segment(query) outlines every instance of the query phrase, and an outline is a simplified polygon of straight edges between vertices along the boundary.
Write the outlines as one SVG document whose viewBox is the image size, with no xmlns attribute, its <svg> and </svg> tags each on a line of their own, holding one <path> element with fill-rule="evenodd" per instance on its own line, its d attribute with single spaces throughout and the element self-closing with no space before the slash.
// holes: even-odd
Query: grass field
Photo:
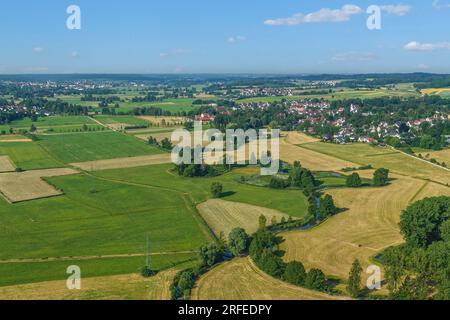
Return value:
<svg viewBox="0 0 450 320">
<path fill-rule="evenodd" d="M 295 217 L 302 217 L 306 215 L 308 205 L 305 197 L 300 190 L 278 190 L 242 184 L 238 182 L 241 175 L 247 175 L 251 171 L 254 175 L 255 170 L 241 169 L 233 170 L 233 172 L 218 177 L 210 178 L 187 178 L 179 176 L 169 171 L 174 167 L 171 163 L 166 165 L 157 165 L 139 168 L 122 169 L 101 171 L 95 173 L 97 176 L 117 180 L 127 181 L 133 183 L 137 183 L 165 188 L 188 194 L 192 199 L 194 203 L 199 204 L 211 198 L 210 187 L 213 182 L 219 182 L 223 184 L 224 188 L 224 193 L 223 200 L 244 203 L 274 209 Z"/>
<path fill-rule="evenodd" d="M 144 142 L 138 139 L 115 132 L 100 132 L 96 133 L 86 133 L 45 136 L 40 136 L 39 145 L 43 147 L 50 154 L 61 162 L 69 163 L 118 158 L 157 154 L 162 152 L 160 150 L 148 145 Z"/>
<path fill-rule="evenodd" d="M 450 183 L 450 172 L 425 162 L 419 160 L 389 148 L 384 148 L 372 146 L 365 144 L 358 144 L 340 145 L 319 142 L 301 145 L 302 149 L 316 152 L 339 159 L 353 162 L 359 165 L 367 165 L 371 164 L 374 168 L 386 168 L 396 173 L 422 179 L 429 179 L 444 184 Z"/>
<path fill-rule="evenodd" d="M 287 220 L 289 216 L 278 211 L 262 207 L 216 199 L 211 199 L 197 206 L 201 215 L 217 237 L 222 233 L 226 236 L 235 228 L 239 227 L 245 229 L 248 234 L 252 234 L 257 231 L 259 224 L 259 218 L 261 215 L 265 216 L 269 225 L 271 224 L 271 220 L 274 216 L 279 223 L 283 217 Z"/>
<path fill-rule="evenodd" d="M 43 169 L 61 167 L 62 165 L 59 161 L 55 160 L 51 155 L 36 142 L 0 142 L 0 155 L 5 155 L 9 156 L 9 157 L 16 167 L 21 168 L 24 170 Z"/>
<path fill-rule="evenodd" d="M 193 291 L 191 296 L 192 300 L 341 300 L 345 297 L 332 296 L 322 293 L 294 286 L 273 278 L 262 272 L 247 258 L 240 258 L 223 264 L 215 268 L 201 277 Z"/>
<path fill-rule="evenodd" d="M 39 131 L 47 131 L 51 129 L 56 132 L 60 132 L 69 131 L 75 129 L 81 129 L 83 124 L 92 126 L 95 123 L 86 116 L 51 116 L 49 117 L 39 117 L 36 122 L 32 122 L 31 118 L 25 118 L 21 120 L 14 121 L 6 125 L 0 125 L 0 131 L 4 131 L 9 134 L 9 129 L 11 128 L 17 131 L 20 130 L 25 130 L 29 131 L 32 124 L 37 127 Z"/>
<path fill-rule="evenodd" d="M 132 257 L 125 256 L 116 258 L 97 258 L 85 260 L 76 260 L 76 259 L 60 261 L 22 262 L 6 263 L 0 262 L 0 287 L 12 286 L 33 283 L 38 283 L 61 280 L 66 280 L 68 276 L 66 273 L 68 266 L 75 265 L 80 266 L 82 279 L 87 279 L 97 277 L 106 277 L 118 275 L 133 274 L 140 273 L 141 268 L 145 265 L 146 259 L 144 256 Z M 175 253 L 177 254 L 157 255 L 152 255 L 150 260 L 152 268 L 156 270 L 164 270 L 172 268 L 184 268 L 193 266 L 197 260 L 197 254 L 193 253 Z M 0 299 L 2 299 L 1 291 L 0 288 Z"/>
<path fill-rule="evenodd" d="M 39 258 L 54 257 L 90 256 L 140 253 L 144 251 L 147 233 L 152 244 L 152 252 L 174 252 L 196 250 L 202 244 L 209 240 L 207 234 L 203 232 L 193 210 L 179 192 L 169 190 L 129 185 L 98 179 L 85 175 L 47 178 L 49 182 L 64 192 L 64 196 L 11 205 L 2 200 L 0 204 L 0 223 L 2 231 L 0 235 L 0 259 Z"/>
</svg>

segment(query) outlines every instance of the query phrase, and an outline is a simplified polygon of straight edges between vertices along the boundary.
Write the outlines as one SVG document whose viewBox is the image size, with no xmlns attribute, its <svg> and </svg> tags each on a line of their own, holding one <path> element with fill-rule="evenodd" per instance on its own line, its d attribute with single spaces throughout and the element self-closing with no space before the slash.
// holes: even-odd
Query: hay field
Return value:
<svg viewBox="0 0 450 320">
<path fill-rule="evenodd" d="M 450 195 L 450 188 L 412 178 L 400 176 L 394 176 L 395 180 L 388 186 L 381 188 L 344 189 L 334 189 L 327 192 L 333 196 L 338 207 L 349 209 L 333 217 L 317 227 L 308 231 L 295 231 L 281 234 L 286 240 L 281 249 L 286 251 L 285 261 L 297 260 L 302 261 L 307 268 L 316 267 L 323 269 L 327 274 L 346 279 L 354 259 L 359 259 L 365 269 L 370 263 L 370 259 L 386 247 L 402 243 L 403 239 L 399 231 L 400 213 L 408 206 L 410 202 L 418 200 L 419 192 L 421 197 L 427 196 L 426 191 L 431 196 L 438 193 L 442 195 L 446 194 Z M 441 188 L 437 193 L 434 188 Z M 433 192 L 425 188 L 433 188 Z"/>
<path fill-rule="evenodd" d="M 338 171 L 346 167 L 358 167 L 355 163 L 330 156 L 325 155 L 320 153 L 297 146 L 290 143 L 285 138 L 280 140 L 280 156 L 281 160 L 291 163 L 295 161 L 300 161 L 302 165 L 306 168 L 310 170 L 319 171 Z M 299 141 L 296 138 L 295 141 Z M 308 146 L 311 144 L 305 144 Z"/>
<path fill-rule="evenodd" d="M 285 137 L 285 141 L 290 144 L 297 145 L 298 145 L 315 142 L 319 142 L 321 140 L 316 138 L 312 137 L 300 132 L 282 132 L 282 134 L 281 135 Z"/>
<path fill-rule="evenodd" d="M 269 226 L 271 221 L 272 217 L 276 217 L 279 223 L 283 217 L 287 219 L 290 217 L 276 210 L 247 204 L 216 199 L 211 199 L 197 206 L 198 209 L 202 217 L 213 231 L 216 236 L 219 236 L 222 231 L 226 237 L 234 228 L 239 227 L 244 228 L 249 235 L 257 231 L 258 227 L 258 220 L 261 215 L 264 215 L 267 219 Z"/>
<path fill-rule="evenodd" d="M 70 165 L 86 171 L 96 171 L 114 169 L 127 168 L 140 167 L 144 166 L 162 164 L 171 163 L 171 154 L 166 153 L 164 154 L 160 154 L 147 156 L 143 156 L 123 158 L 110 159 L 104 160 L 90 161 L 70 164 Z"/>
<path fill-rule="evenodd" d="M 14 165 L 9 157 L 10 156 L 0 156 L 0 173 L 6 172 L 10 172 L 15 170 L 15 166 Z"/>
<path fill-rule="evenodd" d="M 213 269 L 201 277 L 193 291 L 192 290 L 191 300 L 294 300 L 344 300 L 345 297 L 332 296 L 322 293 L 294 286 L 273 278 L 259 270 L 251 261 L 249 258 L 239 258 L 223 264 Z"/>
<path fill-rule="evenodd" d="M 170 300 L 170 292 L 169 287 L 177 271 L 178 270 L 170 269 L 159 273 L 155 276 L 147 279 L 137 274 L 110 276 L 91 278 L 81 278 L 81 290 L 69 290 L 67 289 L 65 280 L 53 281 L 5 287 L 0 287 L 0 300 Z"/>
<path fill-rule="evenodd" d="M 186 118 L 182 117 L 168 116 L 164 116 L 160 117 L 156 116 L 141 116 L 137 118 L 139 118 L 148 122 L 154 125 L 162 127 L 169 127 L 182 125 L 186 120 Z M 162 123 L 164 122 L 165 124 Z"/>
<path fill-rule="evenodd" d="M 442 162 L 446 163 L 449 168 L 450 166 L 450 149 L 445 149 L 440 151 L 422 152 L 418 152 L 418 154 L 422 154 L 423 158 L 431 160 L 432 159 L 436 159 L 439 163 L 443 163 Z"/>
<path fill-rule="evenodd" d="M 435 95 L 433 94 L 437 95 L 444 94 L 450 92 L 450 88 L 426 88 L 421 90 L 422 94 Z"/>
<path fill-rule="evenodd" d="M 58 169 L 53 169 L 29 171 L 18 173 L 4 173 L 0 174 L 0 192 L 12 203 L 54 196 L 61 195 L 61 191 L 56 189 L 41 178 L 46 177 L 53 177 L 77 174 L 78 171 L 68 168 L 62 168 Z"/>
<path fill-rule="evenodd" d="M 14 135 L 4 135 L 0 136 L 0 142 L 31 142 L 32 140 L 26 137 L 21 135 L 17 135 L 13 134 Z"/>
<path fill-rule="evenodd" d="M 318 142 L 299 146 L 303 149 L 318 152 L 328 156 L 349 161 L 353 161 L 359 165 L 366 165 L 370 164 L 377 168 L 385 167 L 389 169 L 393 172 L 399 174 L 437 182 L 444 184 L 450 183 L 450 171 L 436 166 L 430 163 L 425 162 L 392 149 L 372 146 L 365 144 L 356 144 L 340 145 Z"/>
<path fill-rule="evenodd" d="M 173 132 L 171 131 L 169 132 L 164 132 L 148 133 L 136 135 L 136 137 L 145 141 L 149 141 L 148 140 L 151 136 L 159 142 L 166 138 L 173 142 L 171 138 Z"/>
</svg>

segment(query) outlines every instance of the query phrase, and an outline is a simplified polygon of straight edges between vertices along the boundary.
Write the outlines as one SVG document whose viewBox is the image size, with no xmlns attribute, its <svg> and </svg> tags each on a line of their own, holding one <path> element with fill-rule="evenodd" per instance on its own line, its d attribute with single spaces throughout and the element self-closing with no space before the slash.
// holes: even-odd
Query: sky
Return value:
<svg viewBox="0 0 450 320">
<path fill-rule="evenodd" d="M 389 72 L 427 72 L 450 73 L 450 0 L 337 0 L 113 0 L 42 0 L 38 1 L 17 0 L 0 2 L 0 74 L 30 73 L 277 73 L 348 73 Z M 368 8 L 373 5 L 381 12 L 381 30 L 370 30 L 367 26 Z M 80 29 L 68 29 L 67 20 L 74 22 L 67 10 L 73 4 L 80 9 Z"/>
</svg>

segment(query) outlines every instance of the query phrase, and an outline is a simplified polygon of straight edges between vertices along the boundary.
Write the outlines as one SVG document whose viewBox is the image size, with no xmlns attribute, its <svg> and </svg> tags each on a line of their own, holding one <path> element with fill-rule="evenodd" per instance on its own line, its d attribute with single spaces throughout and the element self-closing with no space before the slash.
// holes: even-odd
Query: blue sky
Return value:
<svg viewBox="0 0 450 320">
<path fill-rule="evenodd" d="M 34 1 L 2 1 L 0 8 L 0 35 L 2 46 L 0 52 L 0 73 L 231 73 L 325 73 L 404 72 L 450 72 L 450 0 L 360 0 L 356 1 L 286 0 L 97 0 L 48 0 Z M 379 5 L 382 13 L 382 29 L 370 31 L 366 26 L 368 5 Z M 67 8 L 72 3 L 81 8 L 81 30 L 70 30 L 66 28 Z"/>
</svg>

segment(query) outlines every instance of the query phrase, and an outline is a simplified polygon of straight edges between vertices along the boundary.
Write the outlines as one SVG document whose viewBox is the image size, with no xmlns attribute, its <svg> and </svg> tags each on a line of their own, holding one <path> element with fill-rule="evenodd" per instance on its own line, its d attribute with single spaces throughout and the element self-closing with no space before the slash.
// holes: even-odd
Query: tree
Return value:
<svg viewBox="0 0 450 320">
<path fill-rule="evenodd" d="M 434 241 L 442 240 L 441 230 L 444 228 L 444 237 L 446 232 L 447 224 L 444 224 L 444 221 L 449 219 L 450 205 L 450 197 L 435 197 L 433 198 L 428 198 L 414 203 L 404 210 L 401 216 L 400 229 L 407 243 L 414 247 L 427 247 Z M 444 225 L 442 229 L 440 225 Z"/>
<path fill-rule="evenodd" d="M 232 254 L 236 257 L 237 257 L 241 255 L 247 250 L 249 242 L 249 237 L 243 228 L 234 228 L 230 233 L 228 239 L 228 246 Z"/>
<path fill-rule="evenodd" d="M 445 241 L 450 243 L 450 219 L 449 219 L 442 223 L 442 224 L 440 227 L 440 232 L 441 238 Z"/>
<path fill-rule="evenodd" d="M 30 132 L 35 132 L 37 129 L 35 125 L 33 123 L 30 128 Z"/>
<path fill-rule="evenodd" d="M 280 257 L 276 255 L 269 249 L 264 249 L 260 257 L 257 261 L 255 261 L 260 268 L 268 274 L 274 277 L 281 278 L 284 272 L 284 269 L 285 265 L 283 261 Z"/>
<path fill-rule="evenodd" d="M 283 278 L 286 282 L 299 286 L 303 286 L 305 284 L 306 276 L 306 272 L 304 267 L 302 263 L 297 261 L 292 261 L 287 264 L 285 270 Z"/>
<path fill-rule="evenodd" d="M 144 266 L 141 270 L 141 275 L 146 278 L 154 276 L 157 273 L 148 266 Z"/>
<path fill-rule="evenodd" d="M 220 198 L 222 194 L 223 190 L 223 185 L 219 183 L 216 182 L 211 185 L 211 193 L 214 198 Z"/>
<path fill-rule="evenodd" d="M 217 263 L 222 257 L 223 253 L 221 249 L 215 244 L 211 244 L 203 246 L 202 246 L 199 253 L 202 265 L 210 267 Z"/>
<path fill-rule="evenodd" d="M 260 215 L 259 220 L 259 230 L 264 230 L 266 229 L 267 219 L 264 215 Z"/>
<path fill-rule="evenodd" d="M 308 272 L 305 283 L 306 287 L 307 287 L 313 290 L 323 291 L 327 291 L 328 287 L 327 280 L 323 272 L 319 269 L 312 269 Z"/>
<path fill-rule="evenodd" d="M 382 168 L 378 169 L 374 172 L 373 181 L 374 186 L 384 186 L 388 183 L 389 177 L 389 170 L 387 169 Z"/>
<path fill-rule="evenodd" d="M 361 274 L 363 270 L 359 261 L 360 260 L 355 260 L 350 271 L 347 289 L 351 296 L 351 297 L 356 298 L 359 296 L 361 288 Z"/>
<path fill-rule="evenodd" d="M 321 200 L 319 210 L 320 214 L 323 220 L 325 218 L 333 215 L 336 214 L 337 210 L 336 205 L 335 207 L 334 201 L 331 195 L 324 195 L 326 196 L 322 199 Z"/>
<path fill-rule="evenodd" d="M 347 177 L 346 182 L 347 187 L 351 187 L 354 188 L 359 187 L 363 184 L 362 183 L 361 179 L 358 173 L 353 173 Z"/>
</svg>

